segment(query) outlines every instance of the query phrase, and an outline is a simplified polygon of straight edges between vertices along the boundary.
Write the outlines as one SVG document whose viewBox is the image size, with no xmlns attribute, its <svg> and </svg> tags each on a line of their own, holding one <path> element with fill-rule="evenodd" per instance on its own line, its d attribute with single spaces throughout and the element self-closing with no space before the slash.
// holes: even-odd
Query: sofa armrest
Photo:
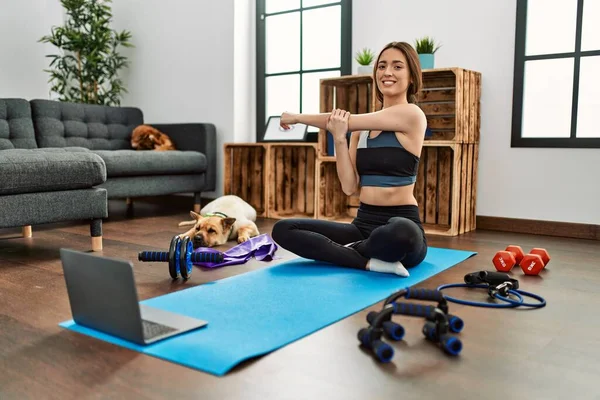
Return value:
<svg viewBox="0 0 600 400">
<path fill-rule="evenodd" d="M 217 147 L 216 128 L 214 124 L 208 123 L 147 123 L 169 136 L 172 140 L 177 150 L 197 151 L 202 153 L 207 157 L 206 191 L 214 191 L 216 187 L 217 160 Z"/>
</svg>

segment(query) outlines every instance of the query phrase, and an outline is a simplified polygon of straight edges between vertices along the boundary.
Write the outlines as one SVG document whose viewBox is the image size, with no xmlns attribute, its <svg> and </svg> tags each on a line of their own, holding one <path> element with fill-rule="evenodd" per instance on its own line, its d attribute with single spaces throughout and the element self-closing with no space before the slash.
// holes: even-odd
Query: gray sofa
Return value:
<svg viewBox="0 0 600 400">
<path fill-rule="evenodd" d="M 201 191 L 215 191 L 216 175 L 216 129 L 212 123 L 198 123 L 150 124 L 170 136 L 177 150 L 162 152 L 132 150 L 130 143 L 131 132 L 137 126 L 145 123 L 141 109 L 131 107 L 116 107 L 71 103 L 48 100 L 0 99 L 0 211 L 0 228 L 23 227 L 23 236 L 30 236 L 32 225 L 78 220 L 89 221 L 93 250 L 102 249 L 102 219 L 108 217 L 107 199 L 122 199 L 180 193 L 194 193 L 193 209 L 200 210 Z"/>
</svg>

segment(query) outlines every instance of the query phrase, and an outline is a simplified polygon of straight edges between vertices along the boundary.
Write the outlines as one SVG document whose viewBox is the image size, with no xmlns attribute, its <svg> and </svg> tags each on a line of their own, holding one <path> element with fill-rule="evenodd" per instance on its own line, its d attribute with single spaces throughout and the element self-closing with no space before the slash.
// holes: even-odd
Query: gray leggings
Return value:
<svg viewBox="0 0 600 400">
<path fill-rule="evenodd" d="M 407 268 L 414 267 L 423 261 L 427 252 L 427 241 L 419 218 L 418 207 L 410 205 L 402 206 L 377 206 L 361 204 L 357 216 L 350 224 L 324 220 L 298 218 L 279 220 L 273 227 L 272 238 L 280 246 L 303 258 L 321 261 L 352 268 L 365 269 L 369 258 L 375 258 L 390 262 L 400 261 Z"/>
</svg>

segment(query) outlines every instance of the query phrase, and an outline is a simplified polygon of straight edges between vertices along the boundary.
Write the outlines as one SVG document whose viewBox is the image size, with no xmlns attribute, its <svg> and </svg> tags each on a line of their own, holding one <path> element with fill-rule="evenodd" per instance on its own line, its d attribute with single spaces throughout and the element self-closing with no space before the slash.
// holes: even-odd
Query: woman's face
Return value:
<svg viewBox="0 0 600 400">
<path fill-rule="evenodd" d="M 379 89 L 385 97 L 396 97 L 400 95 L 405 94 L 410 83 L 410 73 L 408 63 L 403 53 L 399 50 L 394 48 L 384 50 L 378 62 L 376 73 L 377 84 Z"/>
</svg>

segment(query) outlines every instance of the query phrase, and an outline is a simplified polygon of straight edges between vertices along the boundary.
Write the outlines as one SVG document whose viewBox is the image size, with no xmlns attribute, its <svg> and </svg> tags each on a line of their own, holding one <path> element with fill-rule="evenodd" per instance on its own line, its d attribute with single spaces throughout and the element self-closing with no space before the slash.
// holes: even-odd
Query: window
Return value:
<svg viewBox="0 0 600 400">
<path fill-rule="evenodd" d="M 600 26 L 600 0 L 517 0 L 512 140 L 512 147 L 529 147 L 600 148 L 600 127 L 596 122 L 595 115 L 600 109 Z"/>
<path fill-rule="evenodd" d="M 284 111 L 319 114 L 320 110 L 320 79 L 350 74 L 352 58 L 351 53 L 351 0 L 332 1 L 328 0 L 257 0 L 257 141 L 262 141 L 267 120 L 271 116 L 279 116 Z M 318 132 L 315 128 L 309 127 L 309 132 Z"/>
</svg>

